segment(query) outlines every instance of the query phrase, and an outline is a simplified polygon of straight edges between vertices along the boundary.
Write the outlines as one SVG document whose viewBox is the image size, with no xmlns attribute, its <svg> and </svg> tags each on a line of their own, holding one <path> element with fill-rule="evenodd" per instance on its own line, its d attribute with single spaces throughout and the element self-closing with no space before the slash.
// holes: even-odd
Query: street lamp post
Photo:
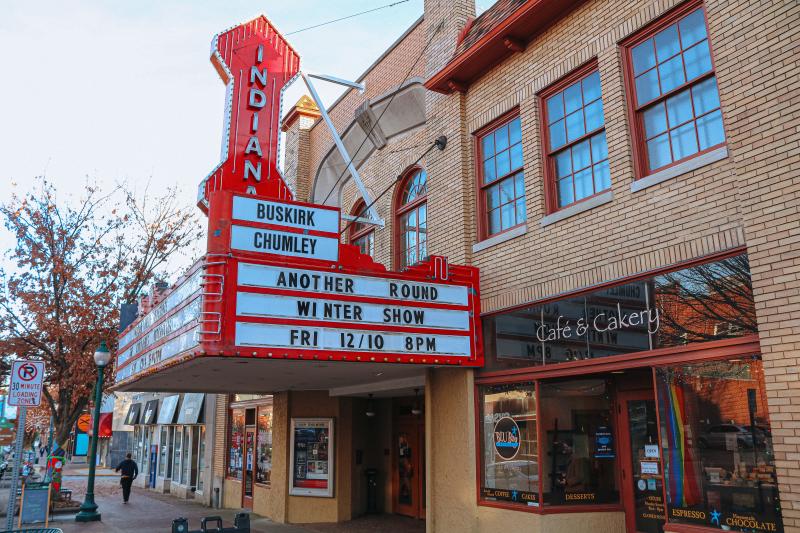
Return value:
<svg viewBox="0 0 800 533">
<path fill-rule="evenodd" d="M 98 369 L 98 377 L 96 385 L 94 413 L 93 420 L 93 430 L 89 460 L 89 472 L 86 495 L 79 512 L 75 518 L 76 522 L 80 522 L 101 521 L 101 515 L 97 511 L 98 507 L 94 499 L 94 489 L 97 447 L 99 428 L 100 409 L 102 398 L 103 372 L 104 368 L 108 363 L 111 355 L 104 340 L 100 345 L 94 354 L 94 359 Z"/>
</svg>

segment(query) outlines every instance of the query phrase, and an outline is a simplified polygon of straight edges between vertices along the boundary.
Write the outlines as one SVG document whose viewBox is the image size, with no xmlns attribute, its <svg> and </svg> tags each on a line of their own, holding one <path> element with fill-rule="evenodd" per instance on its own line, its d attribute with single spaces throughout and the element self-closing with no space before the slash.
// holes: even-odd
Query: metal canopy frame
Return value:
<svg viewBox="0 0 800 533">
<path fill-rule="evenodd" d="M 368 207 L 366 214 L 369 217 L 358 217 L 359 222 L 375 225 L 381 228 L 385 228 L 385 221 L 378 216 L 371 197 L 358 172 L 349 153 L 343 143 L 342 139 L 332 121 L 311 80 L 313 78 L 355 89 L 363 94 L 366 84 L 353 82 L 332 76 L 306 72 L 301 70 L 300 74 L 331 133 L 335 144 L 341 156 L 347 164 L 347 169 L 350 173 L 365 203 Z M 349 218 L 351 215 L 342 215 L 343 218 Z"/>
</svg>

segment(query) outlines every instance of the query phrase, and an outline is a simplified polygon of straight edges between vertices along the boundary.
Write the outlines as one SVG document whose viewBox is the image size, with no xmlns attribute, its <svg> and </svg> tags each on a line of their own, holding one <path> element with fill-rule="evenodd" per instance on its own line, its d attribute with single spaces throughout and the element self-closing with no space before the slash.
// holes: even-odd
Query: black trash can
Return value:
<svg viewBox="0 0 800 533">
<path fill-rule="evenodd" d="M 378 491 L 378 470 L 374 468 L 365 469 L 365 473 L 367 480 L 367 505 L 366 514 L 374 514 L 378 513 L 377 501 Z"/>
</svg>

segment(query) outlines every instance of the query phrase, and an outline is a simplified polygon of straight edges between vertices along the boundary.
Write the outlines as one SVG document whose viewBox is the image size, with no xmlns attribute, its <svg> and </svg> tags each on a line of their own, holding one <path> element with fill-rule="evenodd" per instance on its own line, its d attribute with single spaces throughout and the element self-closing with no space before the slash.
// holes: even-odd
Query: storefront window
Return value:
<svg viewBox="0 0 800 533">
<path fill-rule="evenodd" d="M 205 453 L 205 426 L 199 426 L 199 437 L 197 461 L 197 491 L 202 492 L 204 488 Z"/>
<path fill-rule="evenodd" d="M 539 467 L 537 459 L 536 404 L 534 383 L 524 383 L 484 386 L 480 386 L 482 471 L 481 476 L 481 498 L 487 501 L 506 502 L 538 507 L 539 479 Z"/>
<path fill-rule="evenodd" d="M 237 479 L 242 479 L 242 470 L 244 451 L 244 447 L 245 413 L 243 409 L 231 410 L 231 417 L 229 445 L 228 476 Z"/>
<path fill-rule="evenodd" d="M 270 483 L 272 460 L 272 406 L 265 406 L 258 409 L 257 428 L 257 447 L 256 452 L 257 456 L 256 473 L 256 483 Z"/>
<path fill-rule="evenodd" d="M 761 361 L 758 356 L 722 361 L 714 361 L 660 368 L 656 371 L 663 454 L 666 479 L 669 521 L 735 531 L 782 531 L 772 440 Z"/>
<path fill-rule="evenodd" d="M 487 369 L 505 369 L 545 365 L 605 357 L 755 334 L 757 329 L 747 255 L 740 255 L 719 261 L 698 265 L 638 281 L 594 291 L 585 295 L 532 306 L 488 317 L 483 320 Z"/>
<path fill-rule="evenodd" d="M 160 477 L 164 477 L 166 472 L 167 453 L 168 427 L 162 426 L 160 434 L 160 442 L 159 459 L 158 474 Z"/>
<path fill-rule="evenodd" d="M 540 383 L 540 411 L 542 436 L 545 440 L 543 448 L 547 452 L 543 458 L 543 500 L 546 505 L 582 505 L 619 503 L 619 489 L 617 483 L 617 466 L 609 383 L 601 379 L 578 380 Z"/>
<path fill-rule="evenodd" d="M 184 444 L 183 449 L 182 462 L 183 468 L 181 478 L 181 483 L 185 485 L 190 485 L 190 473 L 191 469 L 190 452 L 192 445 L 190 435 L 191 437 L 191 427 L 185 426 L 183 429 L 183 440 Z"/>
<path fill-rule="evenodd" d="M 180 427 L 176 427 L 175 430 L 174 453 L 173 462 L 173 481 L 180 483 L 181 464 L 183 436 L 183 433 Z"/>
</svg>

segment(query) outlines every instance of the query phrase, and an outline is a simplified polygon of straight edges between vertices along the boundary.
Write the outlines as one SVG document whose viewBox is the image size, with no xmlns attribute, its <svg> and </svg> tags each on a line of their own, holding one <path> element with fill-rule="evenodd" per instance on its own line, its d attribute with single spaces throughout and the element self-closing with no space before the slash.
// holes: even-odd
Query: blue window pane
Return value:
<svg viewBox="0 0 800 533">
<path fill-rule="evenodd" d="M 672 59 L 660 64 L 658 68 L 661 81 L 661 90 L 662 94 L 667 92 L 681 85 L 685 82 L 682 61 L 680 56 L 677 56 Z"/>
<path fill-rule="evenodd" d="M 647 142 L 649 164 L 650 170 L 655 170 L 672 162 L 668 134 L 664 134 Z"/>
<path fill-rule="evenodd" d="M 494 147 L 494 135 L 490 133 L 484 137 L 481 142 L 482 148 L 482 154 L 484 158 L 494 155 L 495 150 Z"/>
<path fill-rule="evenodd" d="M 651 138 L 667 130 L 666 114 L 663 103 L 659 103 L 647 109 L 643 114 L 645 133 L 646 138 Z"/>
<path fill-rule="evenodd" d="M 660 96 L 657 71 L 654 69 L 636 78 L 635 83 L 636 87 L 637 103 L 640 105 Z"/>
<path fill-rule="evenodd" d="M 579 82 L 567 88 L 564 92 L 564 97 L 566 109 L 566 113 L 568 114 L 582 107 L 581 86 Z"/>
<path fill-rule="evenodd" d="M 680 50 L 680 45 L 678 35 L 677 25 L 673 25 L 655 35 L 656 54 L 659 62 L 660 63 L 677 54 Z"/>
<path fill-rule="evenodd" d="M 515 199 L 514 190 L 514 183 L 513 179 L 506 179 L 500 183 L 500 203 L 503 204 L 510 202 Z"/>
<path fill-rule="evenodd" d="M 676 161 L 694 154 L 698 151 L 697 137 L 695 131 L 694 123 L 689 123 L 670 132 L 673 154 Z"/>
<path fill-rule="evenodd" d="M 681 45 L 685 49 L 703 39 L 707 36 L 703 10 L 699 9 L 684 18 L 679 22 L 679 26 L 681 37 Z"/>
<path fill-rule="evenodd" d="M 587 167 L 591 164 L 589 139 L 575 145 L 572 149 L 572 157 L 573 169 L 576 171 Z"/>
<path fill-rule="evenodd" d="M 632 58 L 634 70 L 634 75 L 637 76 L 643 72 L 655 66 L 656 62 L 652 39 L 648 39 L 648 40 L 633 48 L 632 51 Z"/>
<path fill-rule="evenodd" d="M 496 209 L 489 213 L 489 233 L 492 234 L 499 232 L 501 228 L 500 210 Z"/>
<path fill-rule="evenodd" d="M 597 99 L 601 97 L 600 79 L 599 72 L 594 72 L 582 80 L 583 90 L 583 101 L 586 103 Z"/>
<path fill-rule="evenodd" d="M 516 200 L 516 219 L 515 223 L 518 224 L 525 222 L 526 218 L 525 198 L 523 197 Z"/>
<path fill-rule="evenodd" d="M 563 98 L 561 93 L 560 93 L 548 99 L 547 100 L 547 115 L 548 123 L 551 123 L 563 117 L 564 115 L 564 111 Z"/>
<path fill-rule="evenodd" d="M 499 198 L 499 186 L 493 186 L 488 188 L 486 192 L 487 202 L 487 209 L 492 210 L 500 205 Z"/>
<path fill-rule="evenodd" d="M 550 146 L 551 150 L 556 149 L 565 144 L 566 140 L 565 122 L 563 119 L 549 126 L 550 142 Z"/>
<path fill-rule="evenodd" d="M 585 134 L 584 121 L 583 113 L 580 110 L 566 116 L 567 134 L 567 140 L 571 142 Z"/>
<path fill-rule="evenodd" d="M 697 124 L 700 148 L 702 150 L 721 143 L 725 141 L 725 136 L 722 121 L 721 111 L 717 110 L 698 119 Z"/>
<path fill-rule="evenodd" d="M 575 173 L 574 177 L 575 181 L 575 199 L 578 200 L 585 198 L 594 194 L 592 175 L 592 168 L 588 168 L 579 172 Z"/>
<path fill-rule="evenodd" d="M 426 204 L 423 203 L 418 209 L 418 213 L 419 223 L 420 228 L 425 228 L 426 226 L 427 218 L 426 213 L 427 215 L 427 208 Z"/>
<path fill-rule="evenodd" d="M 515 225 L 515 207 L 513 203 L 510 203 L 505 205 L 500 208 L 501 214 L 501 221 L 502 229 L 506 229 Z"/>
<path fill-rule="evenodd" d="M 490 183 L 496 179 L 495 164 L 495 158 L 490 158 L 484 162 L 483 174 L 484 183 Z"/>
<path fill-rule="evenodd" d="M 571 154 L 569 149 L 568 149 L 556 154 L 555 159 L 556 174 L 558 178 L 561 178 L 570 175 L 572 171 L 571 160 Z"/>
<path fill-rule="evenodd" d="M 606 136 L 606 132 L 602 132 L 590 138 L 591 144 L 592 162 L 595 163 L 608 158 L 608 154 Z"/>
<path fill-rule="evenodd" d="M 667 114 L 670 128 L 673 128 L 692 119 L 693 117 L 691 96 L 689 90 L 685 90 L 667 99 L 666 102 Z"/>
<path fill-rule="evenodd" d="M 603 105 L 601 100 L 597 100 L 584 108 L 586 128 L 587 131 L 592 131 L 601 127 L 604 125 Z"/>
<path fill-rule="evenodd" d="M 497 170 L 497 178 L 502 177 L 510 172 L 510 167 L 509 152 L 505 151 L 500 153 L 495 157 Z"/>
<path fill-rule="evenodd" d="M 695 113 L 697 116 L 702 115 L 716 108 L 720 107 L 720 103 L 715 76 L 699 83 L 692 88 L 692 94 L 694 103 Z"/>
<path fill-rule="evenodd" d="M 512 146 L 510 150 L 511 165 L 511 169 L 517 169 L 523 167 L 523 160 L 522 145 L 518 143 Z"/>
<path fill-rule="evenodd" d="M 516 144 L 521 142 L 521 122 L 519 118 L 516 119 L 509 123 L 509 131 L 510 143 L 511 145 Z"/>
<path fill-rule="evenodd" d="M 496 151 L 499 152 L 508 148 L 509 144 L 508 131 L 507 125 L 499 128 L 495 132 L 495 139 Z"/>
<path fill-rule="evenodd" d="M 514 177 L 515 197 L 524 196 L 524 174 L 520 172 Z"/>
<path fill-rule="evenodd" d="M 566 178 L 559 181 L 559 206 L 562 207 L 566 205 L 570 204 L 574 202 L 574 197 L 573 193 L 572 180 L 571 178 Z"/>
<path fill-rule="evenodd" d="M 689 80 L 694 79 L 699 76 L 710 71 L 712 67 L 708 40 L 706 40 L 683 52 L 686 68 L 686 75 Z"/>
<path fill-rule="evenodd" d="M 611 188 L 610 176 L 609 163 L 607 159 L 593 167 L 594 171 L 595 192 L 600 192 Z"/>
</svg>

